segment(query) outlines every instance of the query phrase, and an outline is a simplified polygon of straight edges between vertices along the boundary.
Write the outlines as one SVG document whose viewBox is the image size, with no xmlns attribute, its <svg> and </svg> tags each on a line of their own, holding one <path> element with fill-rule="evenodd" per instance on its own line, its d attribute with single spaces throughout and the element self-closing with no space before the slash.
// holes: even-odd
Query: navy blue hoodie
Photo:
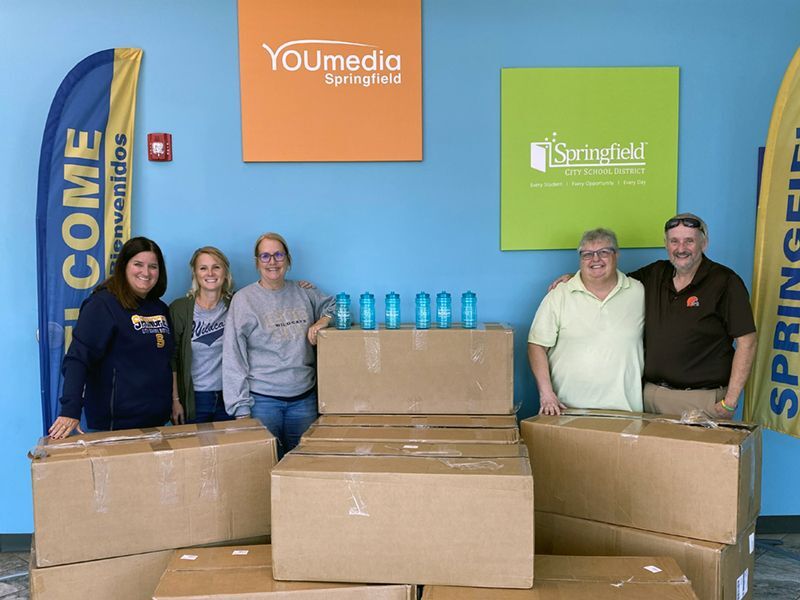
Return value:
<svg viewBox="0 0 800 600">
<path fill-rule="evenodd" d="M 61 416 L 79 419 L 83 408 L 88 428 L 102 430 L 112 430 L 161 426 L 170 418 L 172 402 L 172 373 L 170 363 L 174 342 L 168 318 L 168 307 L 160 300 L 143 299 L 136 310 L 125 309 L 109 290 L 101 289 L 89 296 L 82 305 L 70 346 L 63 363 L 64 384 L 61 399 Z"/>
</svg>

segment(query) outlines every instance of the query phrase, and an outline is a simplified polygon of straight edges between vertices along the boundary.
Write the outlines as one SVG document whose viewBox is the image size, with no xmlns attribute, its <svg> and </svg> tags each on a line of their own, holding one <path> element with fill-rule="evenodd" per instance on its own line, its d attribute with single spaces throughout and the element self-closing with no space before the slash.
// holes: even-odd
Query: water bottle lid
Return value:
<svg viewBox="0 0 800 600">
<path fill-rule="evenodd" d="M 373 294 L 372 294 L 369 292 L 365 292 L 361 294 L 360 298 L 365 299 L 373 298 Z"/>
<path fill-rule="evenodd" d="M 344 300 L 349 300 L 349 296 L 348 294 L 344 292 L 339 292 L 341 293 L 337 294 L 337 299 Z"/>
<path fill-rule="evenodd" d="M 418 298 L 429 298 L 429 294 L 425 292 L 420 292 L 415 296 Z"/>
<path fill-rule="evenodd" d="M 437 293 L 437 297 L 449 297 L 451 293 L 444 291 Z"/>
</svg>

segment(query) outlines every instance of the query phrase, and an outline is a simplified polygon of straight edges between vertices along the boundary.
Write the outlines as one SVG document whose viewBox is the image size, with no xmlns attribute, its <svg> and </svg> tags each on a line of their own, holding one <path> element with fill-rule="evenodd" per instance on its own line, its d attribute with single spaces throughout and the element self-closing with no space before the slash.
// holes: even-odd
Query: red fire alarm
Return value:
<svg viewBox="0 0 800 600">
<path fill-rule="evenodd" d="M 168 133 L 148 133 L 147 137 L 148 149 L 148 157 L 150 161 L 172 161 L 172 135 Z"/>
</svg>

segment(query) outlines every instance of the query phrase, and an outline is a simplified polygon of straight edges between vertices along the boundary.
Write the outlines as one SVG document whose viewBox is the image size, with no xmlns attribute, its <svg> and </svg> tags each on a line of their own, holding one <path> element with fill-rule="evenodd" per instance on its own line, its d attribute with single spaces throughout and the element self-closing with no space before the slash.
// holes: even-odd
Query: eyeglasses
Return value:
<svg viewBox="0 0 800 600">
<path fill-rule="evenodd" d="M 286 258 L 286 254 L 280 251 L 274 253 L 264 252 L 258 254 L 259 261 L 265 264 L 270 262 L 270 259 L 274 259 L 276 263 L 282 263 Z"/>
<path fill-rule="evenodd" d="M 617 252 L 615 249 L 610 247 L 606 247 L 593 251 L 579 251 L 580 258 L 584 261 L 590 261 L 596 256 L 601 259 L 606 259 Z"/>
<path fill-rule="evenodd" d="M 672 218 L 665 223 L 664 230 L 665 232 L 680 225 L 683 225 L 690 228 L 700 229 L 700 230 L 705 236 L 707 233 L 703 224 L 699 219 L 692 217 L 681 217 L 679 218 Z"/>
</svg>

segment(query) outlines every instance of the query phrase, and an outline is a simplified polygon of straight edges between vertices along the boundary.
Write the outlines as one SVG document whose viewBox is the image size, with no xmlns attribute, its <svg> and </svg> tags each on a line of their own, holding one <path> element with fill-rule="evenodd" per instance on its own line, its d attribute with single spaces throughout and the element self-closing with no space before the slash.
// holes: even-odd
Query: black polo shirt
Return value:
<svg viewBox="0 0 800 600">
<path fill-rule="evenodd" d="M 703 256 L 701 263 L 690 285 L 677 293 L 673 284 L 674 266 L 668 261 L 657 261 L 629 274 L 643 283 L 645 290 L 645 328 L 644 339 L 645 355 L 644 380 L 680 389 L 709 388 L 728 385 L 734 351 L 733 339 L 756 331 L 747 290 L 741 278 L 730 269 Z"/>
</svg>

